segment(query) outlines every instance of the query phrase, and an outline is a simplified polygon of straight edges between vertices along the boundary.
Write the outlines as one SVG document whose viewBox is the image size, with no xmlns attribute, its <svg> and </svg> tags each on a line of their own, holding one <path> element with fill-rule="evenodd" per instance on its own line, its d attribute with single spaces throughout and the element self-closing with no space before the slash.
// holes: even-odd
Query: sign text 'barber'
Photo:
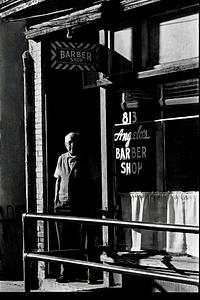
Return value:
<svg viewBox="0 0 200 300">
<path fill-rule="evenodd" d="M 70 70 L 93 71 L 101 71 L 102 67 L 101 62 L 102 62 L 101 55 L 101 50 L 100 45 L 96 44 L 84 43 L 78 43 L 62 41 L 55 41 L 51 43 L 51 68 L 59 70 Z"/>
</svg>

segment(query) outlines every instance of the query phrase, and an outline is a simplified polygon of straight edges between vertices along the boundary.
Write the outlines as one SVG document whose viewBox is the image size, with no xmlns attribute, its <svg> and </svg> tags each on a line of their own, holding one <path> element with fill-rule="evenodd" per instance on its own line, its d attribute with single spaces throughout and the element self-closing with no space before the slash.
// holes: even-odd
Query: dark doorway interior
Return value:
<svg viewBox="0 0 200 300">
<path fill-rule="evenodd" d="M 71 131 L 75 131 L 80 132 L 84 140 L 85 146 L 92 156 L 99 169 L 100 169 L 100 122 L 99 99 L 99 93 L 98 89 L 82 90 L 82 74 L 78 71 L 64 71 L 59 73 L 53 72 L 49 78 L 47 100 L 47 141 L 48 163 L 48 189 L 49 201 L 48 205 L 50 210 L 52 209 L 52 205 L 54 194 L 54 185 L 55 181 L 54 177 L 54 173 L 57 161 L 59 155 L 66 151 L 64 144 L 64 136 Z"/>
<path fill-rule="evenodd" d="M 55 186 L 55 182 L 54 173 L 58 157 L 66 151 L 64 144 L 64 136 L 71 131 L 75 131 L 80 132 L 84 140 L 85 146 L 91 155 L 94 162 L 99 172 L 99 182 L 98 186 L 99 190 L 99 198 L 94 200 L 101 202 L 101 195 L 100 170 L 101 166 L 100 135 L 100 130 L 99 89 L 92 89 L 84 90 L 82 87 L 82 75 L 81 71 L 50 71 L 48 75 L 46 99 L 47 121 L 47 151 L 48 183 L 47 187 L 48 191 L 47 208 L 49 213 L 53 213 L 53 206 Z M 50 224 L 48 241 L 50 249 L 57 249 L 57 241 L 55 233 L 55 226 Z"/>
</svg>

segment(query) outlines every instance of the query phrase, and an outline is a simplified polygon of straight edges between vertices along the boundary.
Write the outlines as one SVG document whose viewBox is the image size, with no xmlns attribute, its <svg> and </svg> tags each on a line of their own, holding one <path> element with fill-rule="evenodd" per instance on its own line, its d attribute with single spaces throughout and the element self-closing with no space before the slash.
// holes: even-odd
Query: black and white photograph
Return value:
<svg viewBox="0 0 200 300">
<path fill-rule="evenodd" d="M 41 293 L 85 297 L 127 297 L 147 295 L 198 295 L 199 289 L 199 1 L 193 0 L 0 0 L 0 295 L 13 295 L 18 292 L 26 296 L 36 296 Z"/>
</svg>

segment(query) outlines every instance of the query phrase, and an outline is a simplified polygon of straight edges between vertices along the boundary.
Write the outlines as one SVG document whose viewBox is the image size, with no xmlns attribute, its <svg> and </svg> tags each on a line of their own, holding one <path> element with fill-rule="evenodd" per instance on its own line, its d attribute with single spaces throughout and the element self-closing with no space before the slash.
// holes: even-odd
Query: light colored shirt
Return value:
<svg viewBox="0 0 200 300">
<path fill-rule="evenodd" d="M 62 201 L 69 201 L 69 187 L 70 175 L 75 164 L 77 160 L 77 158 L 76 156 L 72 157 L 69 153 L 70 152 L 66 152 L 59 157 L 54 175 L 57 179 L 59 176 L 61 180 L 60 184 L 59 195 L 59 200 Z"/>
</svg>

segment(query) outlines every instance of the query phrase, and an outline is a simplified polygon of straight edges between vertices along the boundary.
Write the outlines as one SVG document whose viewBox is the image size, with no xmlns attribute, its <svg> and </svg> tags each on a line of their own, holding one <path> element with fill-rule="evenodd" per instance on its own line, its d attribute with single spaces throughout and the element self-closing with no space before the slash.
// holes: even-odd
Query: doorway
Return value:
<svg viewBox="0 0 200 300">
<path fill-rule="evenodd" d="M 52 76 L 49 76 L 48 83 L 48 89 L 46 105 L 47 107 L 47 134 L 48 178 L 48 193 L 49 197 L 48 201 L 48 205 L 50 212 L 52 209 L 52 205 L 54 194 L 54 188 L 55 182 L 54 173 L 58 157 L 66 151 L 64 144 L 64 136 L 71 131 L 75 131 L 80 133 L 84 141 L 84 145 L 89 152 L 98 168 L 99 171 L 101 166 L 100 135 L 100 121 L 99 98 L 99 89 L 93 89 L 83 90 L 82 85 L 82 74 L 78 71 L 65 71 L 56 73 L 56 72 L 51 71 Z"/>
<path fill-rule="evenodd" d="M 82 79 L 83 77 L 81 71 L 63 71 L 50 70 L 47 77 L 46 100 L 46 115 L 47 139 L 46 138 L 47 149 L 47 213 L 53 213 L 53 207 L 55 187 L 55 179 L 54 174 L 58 157 L 67 150 L 64 145 L 64 139 L 66 134 L 72 131 L 79 132 L 81 135 L 84 142 L 84 146 L 92 159 L 95 175 L 96 176 L 95 181 L 97 193 L 97 198 L 93 200 L 98 202 L 95 206 L 101 208 L 101 151 L 100 128 L 100 104 L 99 89 L 83 89 Z M 49 228 L 47 230 L 47 250 L 53 250 L 58 249 L 58 246 L 54 224 L 49 224 Z M 49 268 L 48 275 L 51 275 L 57 272 L 57 266 Z"/>
</svg>

